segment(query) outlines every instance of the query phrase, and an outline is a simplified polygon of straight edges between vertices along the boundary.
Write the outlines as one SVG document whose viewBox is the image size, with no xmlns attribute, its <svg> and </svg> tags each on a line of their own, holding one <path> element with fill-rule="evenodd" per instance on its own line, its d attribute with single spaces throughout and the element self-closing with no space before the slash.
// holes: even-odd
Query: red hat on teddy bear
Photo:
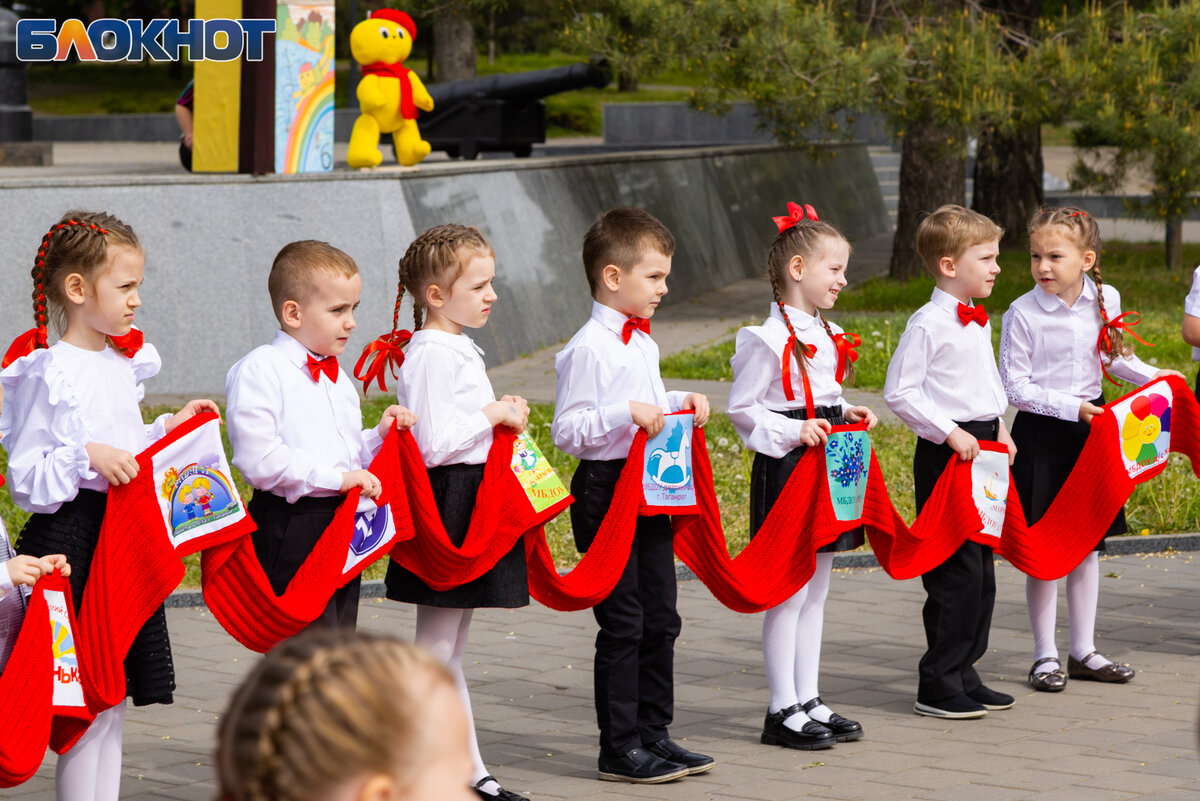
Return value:
<svg viewBox="0 0 1200 801">
<path fill-rule="evenodd" d="M 406 30 L 415 41 L 416 35 L 416 27 L 414 22 L 410 16 L 406 13 L 395 9 L 387 8 L 374 11 L 369 18 L 374 19 L 383 19 L 394 22 Z"/>
</svg>

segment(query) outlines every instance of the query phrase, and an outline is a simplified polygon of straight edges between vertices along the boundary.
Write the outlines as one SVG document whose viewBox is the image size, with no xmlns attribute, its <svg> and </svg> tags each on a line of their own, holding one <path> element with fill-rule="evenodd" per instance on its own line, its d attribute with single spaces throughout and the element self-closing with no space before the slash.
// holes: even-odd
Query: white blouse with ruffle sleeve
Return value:
<svg viewBox="0 0 1200 801">
<path fill-rule="evenodd" d="M 52 513 L 84 489 L 107 492 L 108 482 L 90 467 L 86 444 L 101 443 L 136 454 L 164 435 L 165 415 L 149 425 L 143 423 L 139 405 L 144 395 L 143 381 L 158 374 L 162 360 L 153 345 L 144 345 L 131 360 L 108 347 L 94 352 L 61 341 L 17 360 L 0 374 L 0 385 L 4 389 L 3 409 L 0 413 L 0 443 L 8 453 L 7 484 L 17 505 L 32 513 Z"/>
</svg>

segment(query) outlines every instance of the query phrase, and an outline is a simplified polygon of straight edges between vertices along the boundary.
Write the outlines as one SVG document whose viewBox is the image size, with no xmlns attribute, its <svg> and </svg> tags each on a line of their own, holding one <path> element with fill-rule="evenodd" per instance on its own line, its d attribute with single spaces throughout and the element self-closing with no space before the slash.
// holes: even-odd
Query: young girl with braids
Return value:
<svg viewBox="0 0 1200 801">
<path fill-rule="evenodd" d="M 999 368 L 1009 402 L 1019 410 L 1011 430 L 1018 449 L 1011 473 L 1029 524 L 1037 522 L 1046 512 L 1073 468 L 1087 438 L 1092 418 L 1101 413 L 1103 379 L 1109 374 L 1138 385 L 1176 371 L 1157 370 L 1138 359 L 1122 338 L 1123 321 L 1118 291 L 1102 281 L 1099 262 L 1101 240 L 1098 225 L 1088 213 L 1072 206 L 1039 211 L 1029 222 L 1031 271 L 1037 286 L 1014 302 L 1003 318 Z M 1131 680 L 1135 671 L 1127 665 L 1114 663 L 1095 649 L 1094 634 L 1099 585 L 1098 552 L 1105 550 L 1104 538 L 1127 531 L 1123 509 L 1105 532 L 1096 532 L 1097 546 L 1066 578 L 1071 643 L 1065 676 L 1055 641 L 1057 582 L 1026 578 L 1026 596 L 1035 645 L 1034 662 L 1027 679 L 1036 690 L 1054 692 L 1065 689 L 1067 677 L 1121 683 Z"/>
<path fill-rule="evenodd" d="M 789 216 L 774 218 L 779 230 L 768 254 L 768 271 L 774 302 L 765 324 L 742 328 L 737 334 L 728 416 L 748 449 L 755 451 L 750 490 L 751 532 L 758 532 L 807 446 L 824 446 L 832 425 L 864 422 L 870 429 L 878 420 L 867 407 L 849 405 L 842 396 L 841 383 L 853 378 L 852 359 L 859 338 L 826 321 L 820 310 L 832 308 L 845 285 L 850 245 L 835 227 L 819 220 L 813 207 L 788 203 Z M 862 726 L 835 713 L 818 696 L 818 678 L 824 605 L 829 586 L 834 551 L 852 550 L 864 542 L 861 528 L 843 533 L 837 540 L 819 549 L 813 578 L 791 598 L 764 612 L 762 642 L 770 701 L 760 742 L 794 749 L 815 750 L 862 737 Z"/>
<path fill-rule="evenodd" d="M 69 212 L 44 235 L 32 272 L 35 328 L 18 338 L 8 352 L 0 379 L 6 401 L 0 417 L 0 434 L 8 454 L 8 484 L 15 503 L 32 513 L 17 542 L 17 552 L 30 555 L 65 554 L 73 569 L 69 576 L 75 609 L 79 611 L 106 505 L 108 487 L 128 483 L 140 470 L 135 455 L 195 414 L 218 409 L 211 400 L 192 400 L 177 413 L 144 425 L 139 407 L 144 391 L 142 382 L 158 373 L 161 363 L 157 352 L 133 326 L 145 260 L 137 237 L 129 226 L 107 213 Z M 55 790 L 60 800 L 116 799 L 119 791 L 124 704 L 101 712 L 76 745 L 58 758 Z M 173 702 L 174 676 L 165 615 L 161 605 L 136 636 L 125 662 L 127 688 L 136 705 Z M 48 321 L 52 315 L 61 336 L 51 347 L 48 341 Z"/>
<path fill-rule="evenodd" d="M 453 545 L 463 545 L 491 443 L 493 426 L 504 424 L 520 432 L 526 428 L 529 411 L 525 399 L 507 395 L 497 401 L 487 376 L 481 350 L 463 329 L 484 327 L 497 296 L 494 290 L 495 262 L 492 247 L 476 228 L 448 223 L 425 231 L 412 242 L 399 265 L 399 286 L 392 333 L 384 338 L 392 343 L 404 340 L 408 333 L 398 331 L 399 309 L 406 292 L 413 302 L 414 328 L 398 375 L 397 401 L 418 415 L 412 432 L 427 467 L 436 505 Z M 523 797 L 505 790 L 489 775 L 479 752 L 462 665 L 473 609 L 483 607 L 517 608 L 529 603 L 524 545 L 519 541 L 490 571 L 471 581 L 447 591 L 436 591 L 411 572 L 392 562 L 385 577 L 387 598 L 417 605 L 415 643 L 429 649 L 448 666 L 468 715 L 475 790 L 484 799 L 498 798 L 515 801 Z"/>
<path fill-rule="evenodd" d="M 448 670 L 426 651 L 391 638 L 344 629 L 310 630 L 277 646 L 251 671 L 234 695 L 220 723 L 216 759 L 220 801 L 466 801 L 474 796 L 467 787 L 471 769 L 467 721 Z"/>
</svg>

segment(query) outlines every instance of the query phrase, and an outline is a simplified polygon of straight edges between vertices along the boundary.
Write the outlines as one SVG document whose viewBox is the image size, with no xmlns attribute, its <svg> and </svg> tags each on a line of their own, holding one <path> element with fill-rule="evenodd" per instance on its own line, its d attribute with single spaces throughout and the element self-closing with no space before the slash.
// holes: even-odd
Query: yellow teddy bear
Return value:
<svg viewBox="0 0 1200 801">
<path fill-rule="evenodd" d="M 385 8 L 373 12 L 370 18 L 356 25 L 350 35 L 351 50 L 356 61 L 362 65 L 362 78 L 358 84 L 357 95 L 361 112 L 353 127 L 347 157 L 349 165 L 354 168 L 376 167 L 382 162 L 382 155 L 378 148 L 381 131 L 392 134 L 399 163 L 406 166 L 416 165 L 432 151 L 429 142 L 422 140 L 416 123 L 417 109 L 432 111 L 434 101 L 417 75 L 401 65 L 411 52 L 417 28 L 409 15 L 400 11 Z"/>
</svg>

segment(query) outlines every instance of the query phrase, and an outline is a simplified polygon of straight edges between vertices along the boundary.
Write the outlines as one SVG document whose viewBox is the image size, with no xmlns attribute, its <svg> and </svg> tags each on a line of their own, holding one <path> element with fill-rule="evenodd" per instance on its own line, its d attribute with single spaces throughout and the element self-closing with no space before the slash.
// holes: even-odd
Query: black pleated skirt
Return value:
<svg viewBox="0 0 1200 801">
<path fill-rule="evenodd" d="M 35 556 L 63 553 L 72 567 L 69 579 L 76 616 L 80 614 L 84 592 L 106 507 L 107 497 L 105 493 L 83 489 L 75 499 L 62 505 L 54 514 L 33 514 L 22 530 L 16 545 L 17 552 Z M 136 706 L 172 703 L 175 680 L 170 643 L 164 607 L 160 605 L 135 636 L 125 660 L 126 692 Z"/>
<path fill-rule="evenodd" d="M 1077 461 L 1090 431 L 1090 425 L 1082 421 L 1068 421 L 1053 417 L 1021 411 L 1016 414 L 1011 434 L 1017 447 L 1017 454 L 1011 472 L 1028 524 L 1032 525 L 1042 518 L 1061 489 Z M 1105 532 L 1097 532 L 1097 544 L 1093 550 L 1106 551 L 1104 539 L 1109 536 L 1124 534 L 1128 529 L 1123 507 Z M 1105 400 L 1101 397 L 1091 402 L 1101 406 Z"/>
<path fill-rule="evenodd" d="M 752 538 L 761 527 L 807 447 L 801 446 L 792 450 L 781 458 L 775 458 L 756 453 L 752 466 L 750 489 L 750 529 Z M 849 551 L 860 547 L 864 542 L 864 533 L 861 526 L 844 532 L 834 541 L 819 548 L 817 552 Z M 833 425 L 841 425 L 845 423 L 841 407 L 815 407 L 815 417 L 829 420 Z M 786 417 L 803 420 L 807 419 L 807 413 L 805 409 L 774 412 Z"/>
<path fill-rule="evenodd" d="M 526 559 L 523 539 L 519 539 L 510 551 L 487 572 L 471 581 L 446 591 L 435 590 L 414 574 L 393 561 L 389 563 L 385 579 L 386 597 L 396 601 L 447 608 L 516 608 L 528 605 L 529 599 Z M 451 542 L 458 548 L 465 540 L 479 487 L 483 479 L 484 465 L 455 464 L 431 468 L 428 472 L 436 506 Z"/>
</svg>

